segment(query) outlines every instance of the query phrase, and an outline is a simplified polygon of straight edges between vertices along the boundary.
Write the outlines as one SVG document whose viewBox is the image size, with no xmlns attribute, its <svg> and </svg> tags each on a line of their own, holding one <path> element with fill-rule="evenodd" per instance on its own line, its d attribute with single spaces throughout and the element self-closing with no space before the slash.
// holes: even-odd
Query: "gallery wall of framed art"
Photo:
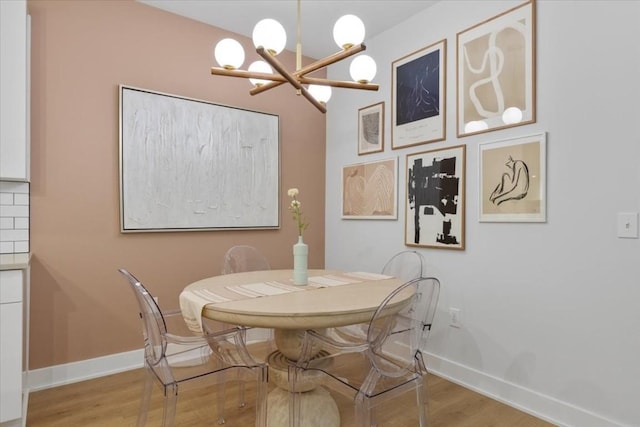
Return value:
<svg viewBox="0 0 640 427">
<path fill-rule="evenodd" d="M 459 144 L 461 138 L 536 123 L 535 46 L 535 0 L 529 0 L 450 35 L 455 41 L 454 91 L 455 119 L 451 126 L 457 128 L 454 137 L 447 139 L 447 37 L 391 61 L 390 116 L 390 150 L 405 150 L 403 171 L 395 182 L 397 197 L 404 198 L 404 245 L 409 246 L 465 250 L 466 195 L 467 169 L 466 156 L 467 144 Z M 478 147 L 478 173 L 472 189 L 478 189 L 478 222 L 546 222 L 546 133 L 538 133 L 530 136 L 516 136 L 509 138 L 475 139 L 471 144 Z M 343 166 L 342 219 L 381 219 L 368 208 L 376 197 L 375 185 L 381 185 L 386 194 L 390 194 L 390 180 L 371 179 L 371 170 L 379 163 L 375 161 Z M 358 155 L 384 153 L 385 100 L 358 108 Z M 381 217 L 394 219 L 398 218 L 396 211 Z M 434 148 L 425 149 L 427 143 Z"/>
</svg>

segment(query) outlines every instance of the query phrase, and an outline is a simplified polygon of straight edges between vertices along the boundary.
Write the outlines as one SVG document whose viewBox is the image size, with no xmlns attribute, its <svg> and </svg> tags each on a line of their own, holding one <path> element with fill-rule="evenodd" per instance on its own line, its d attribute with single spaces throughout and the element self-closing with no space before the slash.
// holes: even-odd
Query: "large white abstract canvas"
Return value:
<svg viewBox="0 0 640 427">
<path fill-rule="evenodd" d="M 120 160 L 121 232 L 275 228 L 279 227 L 279 118 L 275 115 L 245 110 L 182 97 L 129 87 L 122 85 L 120 89 Z"/>
</svg>

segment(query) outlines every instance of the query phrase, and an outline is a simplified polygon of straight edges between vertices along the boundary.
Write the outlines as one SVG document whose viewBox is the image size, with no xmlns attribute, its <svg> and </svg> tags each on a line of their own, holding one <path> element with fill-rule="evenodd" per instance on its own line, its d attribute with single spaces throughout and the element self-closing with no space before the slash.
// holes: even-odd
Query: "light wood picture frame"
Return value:
<svg viewBox="0 0 640 427">
<path fill-rule="evenodd" d="M 546 222 L 546 132 L 532 135 L 479 144 L 479 222 Z"/>
<path fill-rule="evenodd" d="M 360 163 L 344 166 L 342 170 L 342 219 L 397 219 L 397 192 L 398 158 L 394 157 L 365 163 Z"/>
<path fill-rule="evenodd" d="M 536 119 L 536 85 L 535 0 L 530 0 L 523 4 L 457 33 L 457 136 L 461 137 L 511 127 L 534 123 Z"/>
<path fill-rule="evenodd" d="M 384 151 L 384 102 L 380 102 L 358 109 L 358 155 L 370 154 Z"/>
<path fill-rule="evenodd" d="M 410 154 L 406 156 L 406 173 L 407 191 L 405 215 L 405 245 L 412 246 L 465 250 L 465 212 L 466 198 L 465 194 L 466 164 L 466 145 L 459 145 L 440 149 Z"/>
<path fill-rule="evenodd" d="M 392 88 L 391 143 L 392 149 L 398 149 L 411 146 L 445 140 L 446 136 L 446 59 L 447 41 L 444 39 L 392 62 Z"/>
</svg>

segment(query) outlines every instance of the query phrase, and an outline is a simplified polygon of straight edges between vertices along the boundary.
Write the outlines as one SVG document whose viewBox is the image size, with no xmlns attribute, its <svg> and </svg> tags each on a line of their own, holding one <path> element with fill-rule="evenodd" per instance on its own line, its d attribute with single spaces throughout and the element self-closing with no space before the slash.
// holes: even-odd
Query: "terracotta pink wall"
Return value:
<svg viewBox="0 0 640 427">
<path fill-rule="evenodd" d="M 215 42 L 228 32 L 131 1 L 50 1 L 30 0 L 27 6 L 32 17 L 31 126 L 32 169 L 31 198 L 31 291 L 30 370 L 142 348 L 140 326 L 132 296 L 117 268 L 128 268 L 157 295 L 163 307 L 177 307 L 179 293 L 188 282 L 219 273 L 224 252 L 234 244 L 252 244 L 267 254 L 274 268 L 291 268 L 296 231 L 287 209 L 286 189 L 298 186 L 306 215 L 311 224 L 304 237 L 310 246 L 310 267 L 324 267 L 325 117 L 287 85 L 251 98 L 247 80 L 210 76 Z M 123 234 L 119 233 L 118 108 L 118 84 L 127 85 L 280 115 L 281 134 L 281 230 Z M 295 57 L 290 51 L 280 58 L 293 69 Z M 251 52 L 251 41 L 242 39 L 246 52 Z"/>
</svg>

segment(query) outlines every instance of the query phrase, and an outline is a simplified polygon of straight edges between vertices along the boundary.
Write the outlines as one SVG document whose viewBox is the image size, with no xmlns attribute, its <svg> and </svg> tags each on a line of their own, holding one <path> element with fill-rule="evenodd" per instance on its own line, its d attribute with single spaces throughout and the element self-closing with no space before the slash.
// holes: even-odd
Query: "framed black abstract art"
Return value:
<svg viewBox="0 0 640 427">
<path fill-rule="evenodd" d="M 405 215 L 405 245 L 410 246 L 428 247 L 463 250 L 465 246 L 465 195 L 466 145 L 461 145 L 407 155 L 406 167 L 407 171 L 407 193 Z"/>
</svg>

